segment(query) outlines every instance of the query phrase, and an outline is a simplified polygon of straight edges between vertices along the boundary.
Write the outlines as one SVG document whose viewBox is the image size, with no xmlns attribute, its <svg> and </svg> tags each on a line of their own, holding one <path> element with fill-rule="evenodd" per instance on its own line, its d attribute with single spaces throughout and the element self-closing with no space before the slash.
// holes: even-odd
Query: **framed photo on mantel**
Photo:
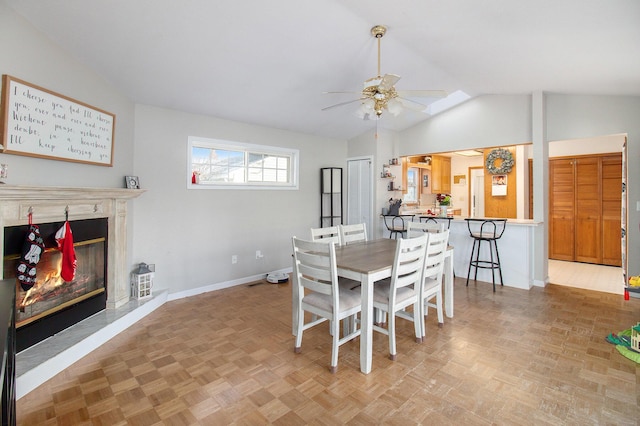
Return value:
<svg viewBox="0 0 640 426">
<path fill-rule="evenodd" d="M 139 179 L 138 176 L 125 176 L 125 178 L 126 188 L 131 189 L 140 189 Z"/>
<path fill-rule="evenodd" d="M 0 126 L 2 130 L 0 136 L 0 150 L 4 153 L 112 167 L 115 115 L 68 97 L 7 75 L 3 75 L 2 90 L 2 106 Z"/>
</svg>

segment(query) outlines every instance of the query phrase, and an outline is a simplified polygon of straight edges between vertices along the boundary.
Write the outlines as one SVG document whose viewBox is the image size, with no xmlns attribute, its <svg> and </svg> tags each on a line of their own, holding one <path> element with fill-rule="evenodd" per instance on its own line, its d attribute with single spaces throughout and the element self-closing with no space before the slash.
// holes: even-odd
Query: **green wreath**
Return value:
<svg viewBox="0 0 640 426">
<path fill-rule="evenodd" d="M 506 149 L 501 148 L 497 148 L 492 150 L 488 155 L 486 159 L 486 168 L 490 174 L 506 174 L 510 172 L 514 164 L 514 160 L 512 155 L 510 151 Z M 495 166 L 495 161 L 500 158 L 502 161 L 499 167 Z"/>
</svg>

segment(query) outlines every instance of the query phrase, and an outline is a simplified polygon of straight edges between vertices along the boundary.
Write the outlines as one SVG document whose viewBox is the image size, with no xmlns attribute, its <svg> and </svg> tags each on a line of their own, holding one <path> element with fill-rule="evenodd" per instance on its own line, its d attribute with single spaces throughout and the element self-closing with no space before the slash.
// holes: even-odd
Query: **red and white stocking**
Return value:
<svg viewBox="0 0 640 426">
<path fill-rule="evenodd" d="M 73 280 L 75 276 L 77 261 L 75 252 L 72 232 L 68 221 L 66 221 L 64 225 L 56 232 L 55 237 L 58 247 L 62 254 L 61 270 L 60 275 L 65 282 L 69 282 Z"/>
</svg>

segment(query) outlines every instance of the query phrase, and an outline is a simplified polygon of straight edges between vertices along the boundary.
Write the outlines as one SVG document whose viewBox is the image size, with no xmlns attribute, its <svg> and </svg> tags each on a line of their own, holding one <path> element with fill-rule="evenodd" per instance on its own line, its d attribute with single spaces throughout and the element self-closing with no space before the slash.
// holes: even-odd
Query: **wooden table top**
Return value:
<svg viewBox="0 0 640 426">
<path fill-rule="evenodd" d="M 371 273 L 380 271 L 392 267 L 394 261 L 397 241 L 393 239 L 383 238 L 366 242 L 336 247 L 336 261 L 338 268 L 349 270 L 359 273 Z"/>
</svg>

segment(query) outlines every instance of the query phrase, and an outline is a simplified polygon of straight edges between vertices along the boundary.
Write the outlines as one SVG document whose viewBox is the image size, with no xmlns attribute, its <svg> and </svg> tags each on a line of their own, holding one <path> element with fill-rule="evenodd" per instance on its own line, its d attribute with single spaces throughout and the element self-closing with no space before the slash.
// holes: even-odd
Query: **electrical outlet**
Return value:
<svg viewBox="0 0 640 426">
<path fill-rule="evenodd" d="M 236 255 L 232 255 L 231 259 L 231 263 L 233 264 L 237 264 L 238 260 L 238 256 Z"/>
<path fill-rule="evenodd" d="M 256 259 L 260 259 L 263 258 L 263 255 L 260 250 L 257 250 L 256 253 Z"/>
</svg>

